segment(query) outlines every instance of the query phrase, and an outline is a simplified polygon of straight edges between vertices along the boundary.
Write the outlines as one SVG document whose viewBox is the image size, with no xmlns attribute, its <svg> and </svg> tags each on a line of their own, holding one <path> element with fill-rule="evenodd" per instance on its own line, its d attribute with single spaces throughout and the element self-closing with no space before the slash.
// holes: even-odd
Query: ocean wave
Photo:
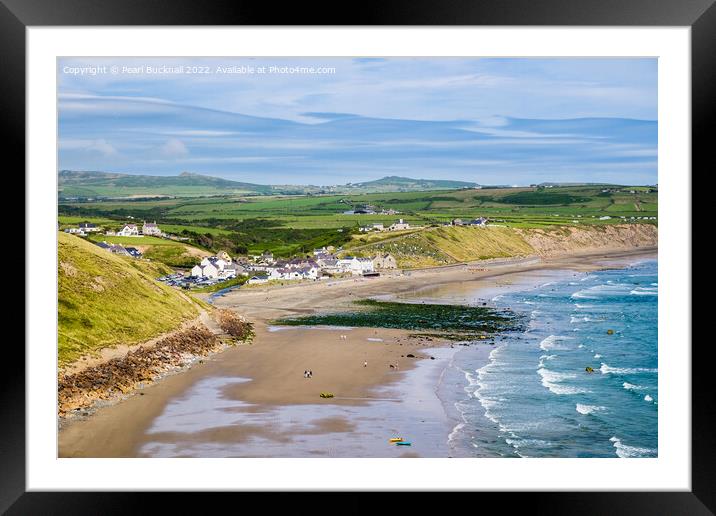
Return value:
<svg viewBox="0 0 716 516">
<path fill-rule="evenodd" d="M 606 407 L 600 406 L 581 404 L 576 404 L 576 411 L 581 414 L 586 415 L 596 412 L 606 411 Z"/>
<path fill-rule="evenodd" d="M 600 354 L 595 354 L 594 357 L 596 359 L 602 358 L 602 355 Z"/>
<path fill-rule="evenodd" d="M 573 299 L 592 299 L 596 300 L 606 296 L 622 295 L 632 288 L 628 285 L 612 284 L 602 284 L 575 292 L 570 297 Z"/>
<path fill-rule="evenodd" d="M 539 358 L 538 368 L 543 368 L 545 365 L 545 361 L 548 360 L 552 360 L 558 356 L 556 355 L 541 355 Z"/>
<path fill-rule="evenodd" d="M 604 363 L 601 363 L 600 370 L 602 374 L 626 374 L 649 373 L 657 373 L 659 369 L 645 368 L 626 368 L 612 367 Z"/>
<path fill-rule="evenodd" d="M 569 349 L 563 346 L 560 346 L 559 342 L 562 340 L 572 339 L 572 337 L 563 336 L 559 335 L 550 335 L 542 340 L 539 345 L 540 349 L 545 351 L 554 350 L 562 350 Z"/>
<path fill-rule="evenodd" d="M 616 455 L 621 458 L 635 458 L 655 456 L 658 450 L 646 448 L 631 446 L 624 444 L 618 437 L 614 436 L 610 438 L 610 440 L 616 450 Z"/>
<path fill-rule="evenodd" d="M 571 373 L 561 373 L 547 369 L 543 367 L 537 370 L 537 372 L 540 376 L 542 385 L 553 393 L 559 395 L 568 395 L 584 393 L 589 392 L 583 388 L 565 385 L 561 383 L 562 381 L 576 378 L 576 375 Z"/>
<path fill-rule="evenodd" d="M 658 288 L 646 287 L 638 287 L 630 291 L 630 295 L 653 296 L 658 296 Z"/>
<path fill-rule="evenodd" d="M 654 401 L 652 397 L 651 396 L 647 394 L 646 396 L 645 394 L 644 400 L 648 402 L 652 402 Z"/>
<path fill-rule="evenodd" d="M 638 391 L 639 390 L 645 390 L 649 388 L 647 387 L 632 384 L 627 382 L 623 382 L 623 388 L 626 390 Z"/>
</svg>

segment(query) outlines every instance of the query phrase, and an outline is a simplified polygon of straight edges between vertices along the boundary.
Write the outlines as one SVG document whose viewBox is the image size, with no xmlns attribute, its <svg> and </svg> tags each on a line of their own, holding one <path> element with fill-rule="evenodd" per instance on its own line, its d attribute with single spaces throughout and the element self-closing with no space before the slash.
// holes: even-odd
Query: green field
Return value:
<svg viewBox="0 0 716 516">
<path fill-rule="evenodd" d="M 91 354 L 103 348 L 117 345 L 138 343 L 175 328 L 183 321 L 194 317 L 198 314 L 199 304 L 179 291 L 158 283 L 153 279 L 170 271 L 166 266 L 112 254 L 78 237 L 60 232 L 58 238 L 58 356 L 60 364 L 68 363 L 86 354 Z"/>
<path fill-rule="evenodd" d="M 255 254 L 269 250 L 280 256 L 310 253 L 311 248 L 325 245 L 350 246 L 360 226 L 376 223 L 390 224 L 403 217 L 411 225 L 425 227 L 442 225 L 456 218 L 467 220 L 478 217 L 488 217 L 493 225 L 516 228 L 529 228 L 595 225 L 635 222 L 656 224 L 657 220 L 643 217 L 658 217 L 658 193 L 654 187 L 600 185 L 562 187 L 496 188 L 332 195 L 284 195 L 247 197 L 236 195 L 211 197 L 153 200 L 86 202 L 60 202 L 61 223 L 78 221 L 84 217 L 95 217 L 100 221 L 114 220 L 121 224 L 130 215 L 136 220 L 156 220 L 165 231 L 190 236 L 192 245 L 213 250 L 224 248 L 236 254 Z M 370 214 L 348 215 L 343 212 L 369 204 L 379 210 L 398 210 L 398 215 Z"/>
</svg>

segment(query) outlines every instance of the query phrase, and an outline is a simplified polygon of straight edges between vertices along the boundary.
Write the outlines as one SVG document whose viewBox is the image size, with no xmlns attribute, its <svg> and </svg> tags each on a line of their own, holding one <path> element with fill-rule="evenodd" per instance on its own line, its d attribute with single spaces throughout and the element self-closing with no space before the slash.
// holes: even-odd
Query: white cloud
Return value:
<svg viewBox="0 0 716 516">
<path fill-rule="evenodd" d="M 177 139 L 174 138 L 170 139 L 160 147 L 160 153 L 165 156 L 175 158 L 185 156 L 189 154 L 189 152 L 184 143 Z"/>
</svg>

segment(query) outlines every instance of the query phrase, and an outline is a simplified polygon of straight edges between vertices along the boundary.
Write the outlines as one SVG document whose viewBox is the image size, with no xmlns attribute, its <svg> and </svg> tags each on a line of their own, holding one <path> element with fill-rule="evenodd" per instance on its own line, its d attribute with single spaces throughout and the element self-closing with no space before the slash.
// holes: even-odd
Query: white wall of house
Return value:
<svg viewBox="0 0 716 516">
<path fill-rule="evenodd" d="M 191 276 L 194 277 L 201 277 L 202 275 L 202 267 L 199 265 L 195 265 L 191 270 Z"/>
<path fill-rule="evenodd" d="M 134 225 L 126 225 L 116 234 L 119 236 L 139 236 L 138 228 Z"/>
<path fill-rule="evenodd" d="M 202 269 L 202 276 L 208 278 L 218 278 L 219 274 L 219 271 L 217 267 L 210 263 L 209 264 L 204 266 Z"/>
</svg>

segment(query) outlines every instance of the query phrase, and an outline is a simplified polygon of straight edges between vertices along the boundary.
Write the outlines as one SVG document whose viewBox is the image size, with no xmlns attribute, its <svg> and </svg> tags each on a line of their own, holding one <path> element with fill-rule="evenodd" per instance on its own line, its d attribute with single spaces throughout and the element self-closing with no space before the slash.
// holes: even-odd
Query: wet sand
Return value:
<svg viewBox="0 0 716 516">
<path fill-rule="evenodd" d="M 100 408 L 91 416 L 68 423 L 59 433 L 59 457 L 219 456 L 406 456 L 449 456 L 445 441 L 452 425 L 436 396 L 436 385 L 456 348 L 437 341 L 410 337 L 404 330 L 361 328 L 350 329 L 272 328 L 269 322 L 278 317 L 348 308 L 353 300 L 377 296 L 408 296 L 418 291 L 435 287 L 492 291 L 518 287 L 522 282 L 537 281 L 543 270 L 593 270 L 655 254 L 655 250 L 637 249 L 530 261 L 480 264 L 488 270 L 476 271 L 465 265 L 413 272 L 409 275 L 327 281 L 276 288 L 258 287 L 233 291 L 215 300 L 216 307 L 233 309 L 255 323 L 256 335 L 252 345 L 231 348 L 190 369 L 149 386 L 122 403 Z M 399 447 L 383 445 L 393 432 L 405 432 L 420 436 L 423 446 Z M 336 397 L 322 400 L 318 394 L 331 391 Z M 302 377 L 305 369 L 313 370 L 313 378 Z"/>
</svg>

